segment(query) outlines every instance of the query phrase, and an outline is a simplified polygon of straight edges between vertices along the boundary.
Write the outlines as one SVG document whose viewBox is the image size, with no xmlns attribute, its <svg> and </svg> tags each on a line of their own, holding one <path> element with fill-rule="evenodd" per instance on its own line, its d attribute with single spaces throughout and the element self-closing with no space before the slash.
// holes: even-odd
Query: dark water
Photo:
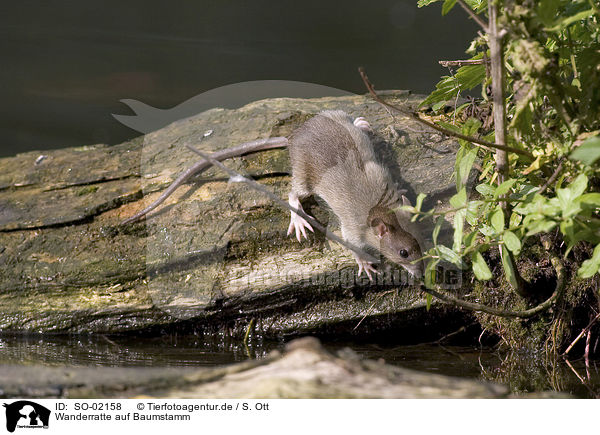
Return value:
<svg viewBox="0 0 600 435">
<path fill-rule="evenodd" d="M 0 372 L 3 364 L 63 366 L 154 367 L 196 367 L 229 364 L 253 358 L 262 358 L 275 349 L 283 350 L 284 342 L 270 342 L 250 343 L 247 347 L 241 342 L 221 338 L 207 339 L 196 336 L 170 336 L 147 338 L 125 336 L 111 337 L 87 336 L 1 336 L 0 341 Z M 513 393 L 523 393 L 541 391 L 555 391 L 567 393 L 580 397 L 597 398 L 600 394 L 600 367 L 592 361 L 587 368 L 583 360 L 566 362 L 562 359 L 557 361 L 542 361 L 530 355 L 502 355 L 489 348 L 480 348 L 465 346 L 446 346 L 431 344 L 392 346 L 376 344 L 325 343 L 325 347 L 334 352 L 348 346 L 363 357 L 371 359 L 383 359 L 388 363 L 420 371 L 458 377 L 485 380 L 507 384 Z"/>
<path fill-rule="evenodd" d="M 67 0 L 48 1 L 0 2 L 0 157 L 26 151 L 101 143 L 115 144 L 139 134 L 118 123 L 110 114 L 132 114 L 119 100 L 135 99 L 160 108 L 169 108 L 201 93 L 225 85 L 253 80 L 291 80 L 321 84 L 357 93 L 365 92 L 357 71 L 358 66 L 364 66 L 378 89 L 409 89 L 422 93 L 431 92 L 440 75 L 448 73 L 437 64 L 437 60 L 463 58 L 464 51 L 477 29 L 459 8 L 441 18 L 440 4 L 417 10 L 416 0 L 380 0 L 375 2 L 318 0 L 288 1 L 202 0 L 176 1 L 140 0 L 91 2 Z"/>
</svg>

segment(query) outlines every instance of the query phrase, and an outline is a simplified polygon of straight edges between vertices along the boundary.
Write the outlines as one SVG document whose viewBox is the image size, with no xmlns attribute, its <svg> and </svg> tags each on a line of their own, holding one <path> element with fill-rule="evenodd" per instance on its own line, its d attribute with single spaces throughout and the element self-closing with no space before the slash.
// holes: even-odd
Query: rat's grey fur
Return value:
<svg viewBox="0 0 600 435">
<path fill-rule="evenodd" d="M 368 247 L 376 249 L 393 262 L 401 265 L 415 275 L 422 275 L 422 263 L 410 264 L 422 256 L 420 246 L 416 239 L 409 231 L 409 217 L 396 210 L 406 199 L 398 193 L 389 172 L 377 159 L 369 136 L 363 129 L 355 126 L 351 117 L 342 111 L 324 111 L 308 121 L 293 133 L 288 144 L 292 166 L 292 190 L 290 194 L 290 203 L 297 199 L 316 194 L 324 200 L 339 219 L 343 238 L 353 245 L 363 249 Z M 362 268 L 361 259 L 357 257 L 357 261 Z M 408 254 L 405 258 L 400 253 Z"/>
</svg>

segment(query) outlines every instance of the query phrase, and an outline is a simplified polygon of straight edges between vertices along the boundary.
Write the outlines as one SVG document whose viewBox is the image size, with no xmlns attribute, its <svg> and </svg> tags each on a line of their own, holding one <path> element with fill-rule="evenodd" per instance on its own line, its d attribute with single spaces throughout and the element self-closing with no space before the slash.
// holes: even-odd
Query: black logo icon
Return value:
<svg viewBox="0 0 600 435">
<path fill-rule="evenodd" d="M 17 401 L 10 404 L 2 404 L 6 409 L 6 425 L 8 432 L 14 432 L 16 427 L 23 428 L 48 428 L 51 411 L 43 406 L 31 401 L 21 400 L 23 401 Z"/>
</svg>

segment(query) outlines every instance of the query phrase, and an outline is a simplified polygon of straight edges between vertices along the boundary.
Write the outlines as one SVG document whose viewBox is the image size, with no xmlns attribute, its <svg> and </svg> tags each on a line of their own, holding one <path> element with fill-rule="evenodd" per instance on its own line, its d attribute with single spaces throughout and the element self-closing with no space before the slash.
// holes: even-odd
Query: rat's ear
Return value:
<svg viewBox="0 0 600 435">
<path fill-rule="evenodd" d="M 410 220 L 412 217 L 412 213 L 406 210 L 398 209 L 397 208 L 396 213 L 397 217 L 400 219 Z M 401 198 L 402 202 L 402 206 L 405 206 L 412 207 L 412 205 L 410 201 L 406 196 L 402 195 Z"/>
<path fill-rule="evenodd" d="M 378 238 L 382 238 L 385 234 L 389 232 L 389 227 L 379 218 L 377 218 L 372 220 L 370 225 L 373 229 L 375 233 L 375 234 Z"/>
</svg>

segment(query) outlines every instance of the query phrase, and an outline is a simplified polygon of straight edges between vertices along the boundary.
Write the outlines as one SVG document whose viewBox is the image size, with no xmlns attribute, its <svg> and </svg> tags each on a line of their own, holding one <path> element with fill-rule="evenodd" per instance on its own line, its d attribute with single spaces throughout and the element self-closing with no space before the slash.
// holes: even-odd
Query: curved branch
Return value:
<svg viewBox="0 0 600 435">
<path fill-rule="evenodd" d="M 484 21 L 462 0 L 458 0 L 458 3 L 477 24 L 487 33 L 488 31 L 488 27 Z"/>
<path fill-rule="evenodd" d="M 552 256 L 551 261 L 556 272 L 557 279 L 555 291 L 547 300 L 530 309 L 521 311 L 504 310 L 476 303 L 466 301 L 456 297 L 442 293 L 437 290 L 428 289 L 423 285 L 421 285 L 421 290 L 437 298 L 443 302 L 473 311 L 483 312 L 489 314 L 501 317 L 512 318 L 529 318 L 547 310 L 562 296 L 565 288 L 564 268 L 560 259 L 556 256 Z"/>
<path fill-rule="evenodd" d="M 270 137 L 272 138 L 260 139 L 245 143 L 213 153 L 212 157 L 217 160 L 223 160 L 269 149 L 284 148 L 288 145 L 288 139 L 284 137 Z M 121 222 L 121 226 L 136 221 L 157 207 L 163 202 L 179 187 L 186 181 L 193 176 L 201 173 L 213 165 L 205 160 L 201 160 L 193 165 L 178 176 L 160 196 L 160 197 L 148 206 L 134 215 Z"/>
<path fill-rule="evenodd" d="M 494 143 L 465 135 L 446 129 L 422 118 L 417 113 L 399 107 L 389 103 L 382 99 L 375 91 L 373 86 L 370 82 L 363 68 L 359 67 L 359 72 L 364 83 L 372 97 L 379 103 L 386 107 L 394 110 L 410 117 L 420 123 L 424 124 L 433 129 L 448 136 L 459 138 L 474 144 L 491 152 L 492 148 L 521 155 L 533 160 L 534 160 L 534 156 L 527 151 L 507 146 Z"/>
</svg>

